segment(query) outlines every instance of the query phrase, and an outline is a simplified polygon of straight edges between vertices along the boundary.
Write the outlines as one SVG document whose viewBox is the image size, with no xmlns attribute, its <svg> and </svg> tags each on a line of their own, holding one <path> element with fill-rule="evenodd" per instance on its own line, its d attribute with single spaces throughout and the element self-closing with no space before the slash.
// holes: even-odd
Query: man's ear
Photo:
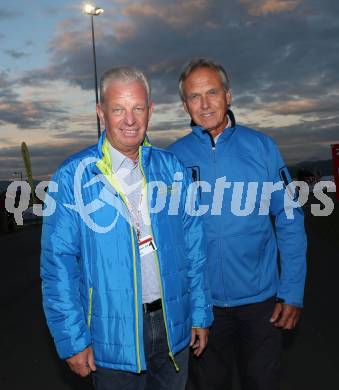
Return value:
<svg viewBox="0 0 339 390">
<path fill-rule="evenodd" d="M 190 114 L 189 113 L 186 102 L 184 101 L 183 100 L 183 105 L 184 109 L 186 112 L 186 113 Z"/>
<path fill-rule="evenodd" d="M 103 110 L 100 104 L 97 104 L 96 107 L 96 111 L 101 123 L 102 123 L 103 126 L 105 126 L 105 118 Z"/>
<path fill-rule="evenodd" d="M 230 89 L 226 92 L 226 98 L 227 106 L 231 106 L 232 100 L 232 93 Z"/>
<path fill-rule="evenodd" d="M 152 101 L 150 101 L 148 111 L 149 111 L 148 116 L 148 120 L 150 119 L 154 109 L 154 102 Z"/>
</svg>

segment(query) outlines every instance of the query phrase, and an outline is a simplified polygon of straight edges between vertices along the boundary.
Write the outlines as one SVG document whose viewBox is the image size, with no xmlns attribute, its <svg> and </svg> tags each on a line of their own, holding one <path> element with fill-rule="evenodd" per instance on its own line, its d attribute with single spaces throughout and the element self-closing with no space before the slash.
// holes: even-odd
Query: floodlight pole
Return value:
<svg viewBox="0 0 339 390">
<path fill-rule="evenodd" d="M 96 107 L 99 103 L 98 92 L 98 90 L 97 69 L 96 58 L 95 39 L 94 26 L 94 16 L 98 16 L 102 14 L 104 11 L 103 9 L 99 7 L 95 7 L 90 4 L 86 4 L 88 5 L 85 5 L 84 10 L 91 18 L 91 23 L 92 43 L 93 57 L 94 71 L 95 91 L 96 103 Z M 98 138 L 99 138 L 101 134 L 100 123 L 100 119 L 98 115 L 99 114 L 96 114 L 97 120 L 97 128 Z"/>
<path fill-rule="evenodd" d="M 92 14 L 90 15 L 91 19 L 91 23 L 92 39 L 93 56 L 94 70 L 95 88 L 96 104 L 97 106 L 99 102 L 98 95 L 98 86 L 97 73 L 96 54 L 95 43 L 94 24 L 94 15 Z M 100 138 L 101 132 L 100 123 L 100 119 L 98 115 L 99 114 L 96 114 L 97 120 L 97 126 L 98 138 Z"/>
</svg>

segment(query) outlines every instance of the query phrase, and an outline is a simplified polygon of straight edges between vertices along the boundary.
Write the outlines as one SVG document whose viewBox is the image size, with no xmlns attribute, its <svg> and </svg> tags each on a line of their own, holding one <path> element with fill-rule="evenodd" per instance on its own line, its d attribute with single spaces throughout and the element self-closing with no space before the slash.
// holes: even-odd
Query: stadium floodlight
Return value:
<svg viewBox="0 0 339 390">
<path fill-rule="evenodd" d="M 94 19 L 93 21 L 94 16 L 98 16 L 102 14 L 104 12 L 104 8 L 96 7 L 90 4 L 86 4 L 84 7 L 84 12 L 89 15 L 90 15 L 91 19 L 92 44 L 93 54 L 94 71 L 95 89 L 96 104 L 97 106 L 99 102 L 98 95 L 98 89 L 97 72 L 96 55 L 95 44 L 94 23 Z M 100 120 L 97 114 L 97 124 L 98 138 L 100 137 L 101 133 L 100 124 Z"/>
</svg>

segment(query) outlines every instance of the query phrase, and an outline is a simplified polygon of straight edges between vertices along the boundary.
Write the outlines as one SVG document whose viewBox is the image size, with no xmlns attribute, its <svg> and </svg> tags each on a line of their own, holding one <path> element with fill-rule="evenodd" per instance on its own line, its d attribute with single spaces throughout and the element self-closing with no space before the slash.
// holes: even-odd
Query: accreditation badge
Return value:
<svg viewBox="0 0 339 390">
<path fill-rule="evenodd" d="M 147 235 L 139 240 L 139 252 L 141 257 L 142 257 L 151 253 L 157 250 L 157 248 L 154 241 L 152 236 L 151 235 Z"/>
</svg>

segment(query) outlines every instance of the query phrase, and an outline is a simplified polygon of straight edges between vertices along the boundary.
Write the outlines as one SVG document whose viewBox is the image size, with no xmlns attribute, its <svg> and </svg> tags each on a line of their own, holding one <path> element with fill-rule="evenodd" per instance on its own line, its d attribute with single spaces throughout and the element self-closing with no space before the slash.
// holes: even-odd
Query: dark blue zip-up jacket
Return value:
<svg viewBox="0 0 339 390">
<path fill-rule="evenodd" d="M 259 302 L 275 295 L 289 304 L 301 307 L 303 303 L 303 295 L 306 270 L 306 239 L 302 209 L 296 206 L 293 189 L 286 190 L 291 179 L 277 147 L 271 138 L 261 133 L 233 123 L 232 128 L 226 128 L 220 136 L 215 145 L 207 132 L 202 128 L 193 124 L 191 133 L 174 143 L 169 147 L 191 172 L 193 180 L 204 182 L 199 188 L 201 207 L 205 207 L 204 220 L 205 238 L 208 249 L 208 267 L 213 303 L 217 306 L 235 306 Z M 280 190 L 274 191 L 270 197 L 265 195 L 264 189 L 271 185 L 263 183 L 275 183 Z M 280 256 L 280 267 L 278 263 L 278 252 Z"/>
</svg>

